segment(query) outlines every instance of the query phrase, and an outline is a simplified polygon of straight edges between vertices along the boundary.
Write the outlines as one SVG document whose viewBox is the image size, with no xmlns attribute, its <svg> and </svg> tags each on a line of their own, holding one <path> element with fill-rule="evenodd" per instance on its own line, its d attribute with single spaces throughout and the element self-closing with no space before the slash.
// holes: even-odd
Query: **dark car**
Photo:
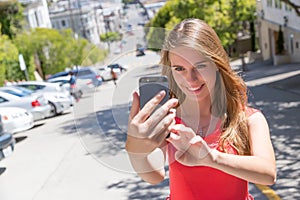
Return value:
<svg viewBox="0 0 300 200">
<path fill-rule="evenodd" d="M 72 70 L 72 71 L 75 75 L 76 79 L 86 80 L 88 81 L 87 84 L 91 84 L 95 87 L 100 87 L 98 86 L 102 85 L 102 78 L 97 72 L 97 71 L 90 67 L 83 67 L 81 68 Z M 50 82 L 52 81 L 48 81 L 48 80 L 53 79 L 59 77 L 68 76 L 70 71 L 63 71 L 65 72 L 61 72 L 54 74 L 48 78 L 47 81 Z"/>
<path fill-rule="evenodd" d="M 137 57 L 142 56 L 146 55 L 145 54 L 145 46 L 144 48 L 141 44 L 137 44 L 136 47 L 136 55 Z"/>
<path fill-rule="evenodd" d="M 1 160 L 7 157 L 12 154 L 14 150 L 15 140 L 12 135 L 13 134 L 3 132 L 2 118 L 0 115 L 0 160 Z"/>
</svg>

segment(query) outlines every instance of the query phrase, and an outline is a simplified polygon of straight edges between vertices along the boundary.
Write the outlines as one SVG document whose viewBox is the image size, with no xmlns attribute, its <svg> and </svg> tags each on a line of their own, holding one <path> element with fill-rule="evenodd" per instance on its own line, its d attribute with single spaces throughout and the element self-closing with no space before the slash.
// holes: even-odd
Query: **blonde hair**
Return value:
<svg viewBox="0 0 300 200">
<path fill-rule="evenodd" d="M 221 117 L 223 121 L 222 125 L 223 129 L 220 140 L 220 146 L 222 150 L 226 152 L 226 146 L 230 145 L 235 148 L 240 155 L 250 155 L 250 146 L 247 122 L 245 112 L 245 108 L 247 104 L 247 89 L 243 80 L 231 69 L 228 56 L 215 32 L 211 27 L 201 20 L 191 18 L 193 19 L 187 19 L 176 25 L 170 32 L 163 46 L 160 64 L 162 65 L 162 74 L 168 76 L 171 96 L 178 98 L 181 104 L 185 98 L 184 94 L 177 85 L 173 78 L 170 66 L 169 53 L 170 50 L 177 47 L 182 46 L 193 48 L 206 57 L 215 64 L 218 69 L 214 93 L 212 96 L 212 104 L 211 111 L 213 115 Z"/>
</svg>

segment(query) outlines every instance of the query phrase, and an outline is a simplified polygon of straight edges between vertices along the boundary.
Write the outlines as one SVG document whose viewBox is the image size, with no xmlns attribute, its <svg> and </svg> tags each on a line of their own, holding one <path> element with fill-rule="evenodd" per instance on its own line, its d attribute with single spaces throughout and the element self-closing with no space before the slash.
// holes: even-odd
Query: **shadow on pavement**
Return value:
<svg viewBox="0 0 300 200">
<path fill-rule="evenodd" d="M 165 192 L 169 190 L 169 179 L 166 179 L 162 182 L 160 184 L 154 185 L 147 183 L 137 176 L 136 178 L 132 179 L 126 179 L 107 186 L 107 189 L 126 189 L 127 192 L 128 190 L 128 197 L 125 199 L 146 199 L 165 200 L 167 196 L 168 198 L 168 193 Z M 168 170 L 167 167 L 166 170 Z"/>
<path fill-rule="evenodd" d="M 289 200 L 294 199 L 300 199 L 299 187 L 300 167 L 300 134 L 299 136 L 300 128 L 299 120 L 300 118 L 300 96 L 298 92 L 300 88 L 299 84 L 300 76 L 297 76 L 268 84 L 249 88 L 250 91 L 249 100 L 252 106 L 261 110 L 266 117 L 270 127 L 271 138 L 274 148 L 276 156 L 277 172 L 277 183 L 270 187 L 283 199 L 287 197 Z"/>
</svg>

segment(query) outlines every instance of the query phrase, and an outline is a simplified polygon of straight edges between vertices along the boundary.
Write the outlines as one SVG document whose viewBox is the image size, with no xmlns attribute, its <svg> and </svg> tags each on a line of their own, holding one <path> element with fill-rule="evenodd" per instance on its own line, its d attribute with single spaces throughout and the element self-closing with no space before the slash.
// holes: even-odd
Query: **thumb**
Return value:
<svg viewBox="0 0 300 200">
<path fill-rule="evenodd" d="M 184 152 L 180 151 L 176 151 L 175 154 L 175 160 L 181 163 L 183 162 L 181 162 L 184 158 Z"/>
</svg>

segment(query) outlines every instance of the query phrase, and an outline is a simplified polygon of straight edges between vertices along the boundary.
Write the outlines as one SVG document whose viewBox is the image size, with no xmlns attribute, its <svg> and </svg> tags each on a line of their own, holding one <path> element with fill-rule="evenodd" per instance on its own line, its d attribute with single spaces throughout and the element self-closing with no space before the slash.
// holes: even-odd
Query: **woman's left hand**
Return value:
<svg viewBox="0 0 300 200">
<path fill-rule="evenodd" d="M 188 166 L 208 166 L 212 161 L 212 151 L 213 151 L 201 137 L 195 134 L 195 133 L 192 129 L 181 124 L 177 124 L 172 127 L 170 137 L 166 140 L 173 144 L 173 146 L 178 150 L 175 154 L 175 159 L 182 164 Z"/>
</svg>

